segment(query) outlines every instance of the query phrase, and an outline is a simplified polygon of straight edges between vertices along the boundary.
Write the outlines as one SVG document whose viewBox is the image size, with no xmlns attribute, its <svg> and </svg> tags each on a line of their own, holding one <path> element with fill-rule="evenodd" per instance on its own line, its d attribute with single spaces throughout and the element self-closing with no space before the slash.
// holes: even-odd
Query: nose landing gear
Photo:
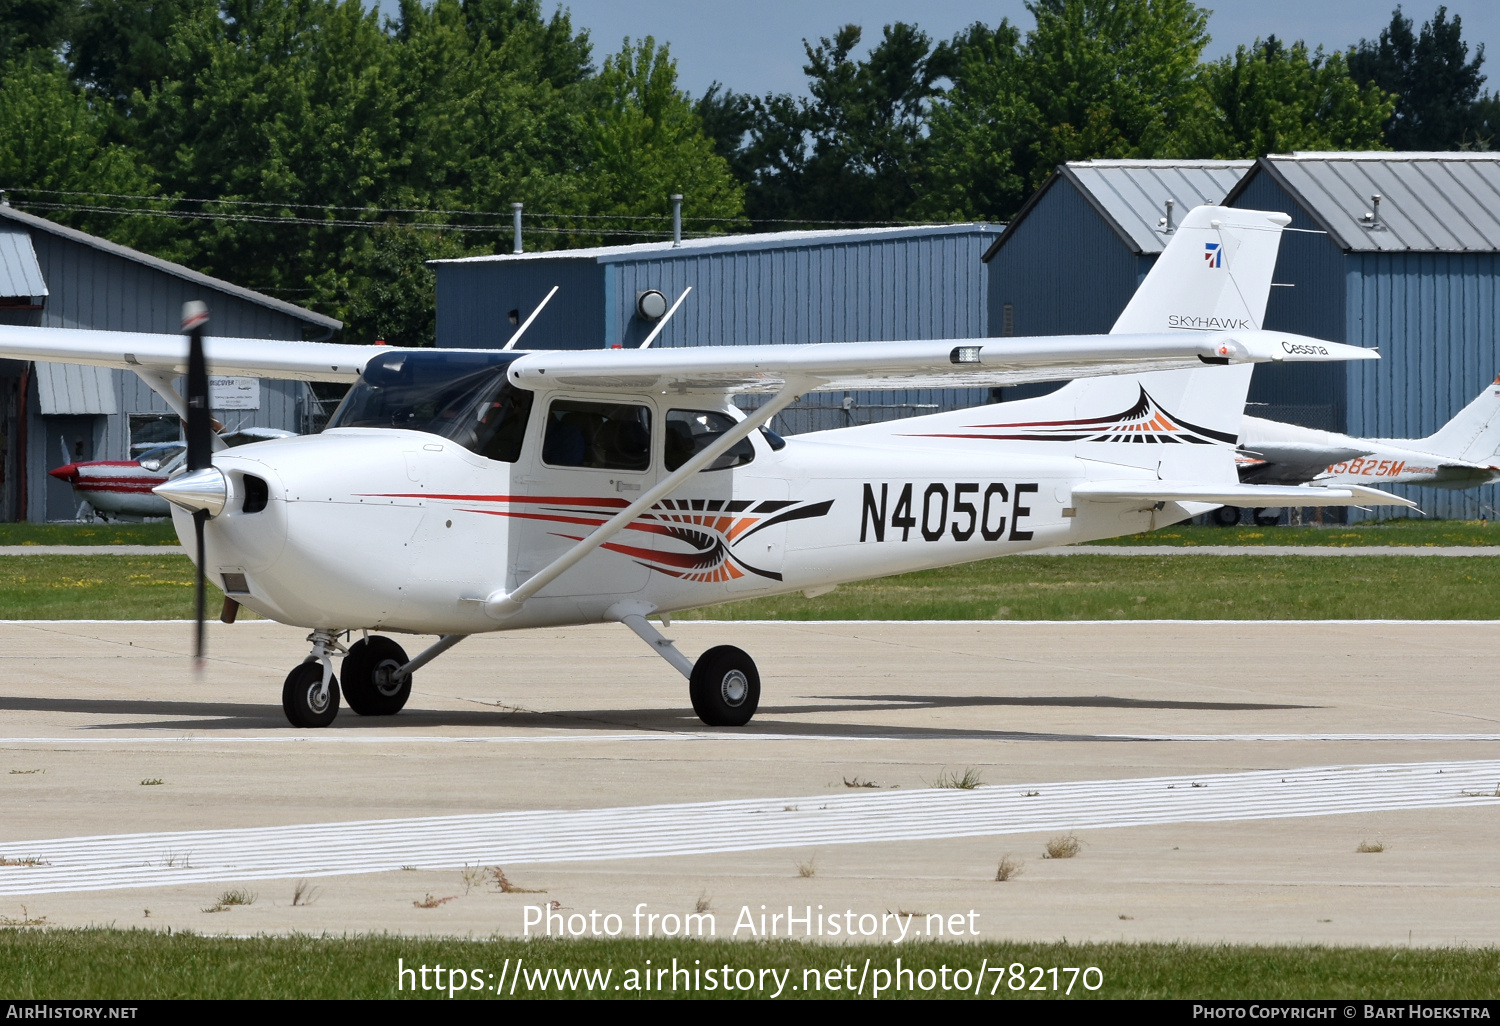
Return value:
<svg viewBox="0 0 1500 1026">
<path fill-rule="evenodd" d="M 308 728 L 325 727 L 332 723 L 339 709 L 338 681 L 334 674 L 329 650 L 344 652 L 335 635 L 320 630 L 310 635 L 308 640 L 313 642 L 313 651 L 304 662 L 292 670 L 286 678 L 283 689 L 283 707 L 288 720 L 295 727 Z"/>
</svg>

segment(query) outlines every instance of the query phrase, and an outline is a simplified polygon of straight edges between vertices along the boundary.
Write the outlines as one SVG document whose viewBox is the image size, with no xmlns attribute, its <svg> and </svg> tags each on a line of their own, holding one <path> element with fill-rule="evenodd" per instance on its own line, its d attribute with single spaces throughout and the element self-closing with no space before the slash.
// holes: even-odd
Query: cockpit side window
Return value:
<svg viewBox="0 0 1500 1026">
<path fill-rule="evenodd" d="M 634 404 L 594 402 L 560 399 L 552 402 L 548 414 L 542 452 L 542 461 L 550 466 L 642 471 L 650 466 L 651 412 L 648 407 Z"/>
<path fill-rule="evenodd" d="M 666 418 L 665 467 L 669 472 L 677 469 L 735 425 L 735 421 L 728 415 L 717 411 L 679 410 L 669 410 Z M 746 437 L 717 458 L 706 470 L 711 471 L 747 464 L 754 460 L 754 448 Z"/>
</svg>

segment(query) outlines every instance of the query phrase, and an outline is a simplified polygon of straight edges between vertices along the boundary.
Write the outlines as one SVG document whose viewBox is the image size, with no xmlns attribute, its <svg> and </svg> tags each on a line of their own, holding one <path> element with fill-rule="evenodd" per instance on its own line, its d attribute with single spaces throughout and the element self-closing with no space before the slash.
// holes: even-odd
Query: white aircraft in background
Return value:
<svg viewBox="0 0 1500 1026">
<path fill-rule="evenodd" d="M 1478 487 L 1500 480 L 1500 377 L 1435 433 L 1419 439 L 1362 438 L 1252 417 L 1243 416 L 1239 439 L 1239 476 L 1243 483 L 1290 485 L 1312 482 L 1334 484 L 1408 484 L 1455 489 Z M 1268 525 L 1278 522 L 1281 508 L 1255 508 L 1252 515 L 1257 524 Z M 1214 512 L 1215 519 L 1228 526 L 1239 521 L 1241 510 L 1227 505 Z"/>
<path fill-rule="evenodd" d="M 358 714 L 393 715 L 407 702 L 414 671 L 473 633 L 617 620 L 688 678 L 693 710 L 709 725 L 744 725 L 757 709 L 761 682 L 753 659 L 737 647 L 717 646 L 690 661 L 646 617 L 740 598 L 798 591 L 814 596 L 846 582 L 1153 529 L 1225 505 L 1411 504 L 1363 485 L 1283 486 L 1241 484 L 1234 458 L 1253 363 L 1377 358 L 1370 350 L 1260 329 L 1285 214 L 1202 206 L 1189 214 L 1109 335 L 933 341 L 589 351 L 425 350 L 212 338 L 205 348 L 215 373 L 355 382 L 324 432 L 212 453 L 201 309 L 186 318 L 190 344 L 175 336 L 0 327 L 0 356 L 135 369 L 189 421 L 187 470 L 156 490 L 173 503 L 175 525 L 199 565 L 200 654 L 203 576 L 210 574 L 226 593 L 226 620 L 241 603 L 269 618 L 310 629 L 311 654 L 286 677 L 282 703 L 292 724 L 316 728 L 333 722 L 341 697 L 331 657 L 341 653 L 342 696 Z M 765 428 L 774 415 L 808 391 L 983 386 L 1079 377 L 1048 397 L 780 439 Z M 442 636 L 415 658 L 377 631 Z M 743 392 L 769 395 L 760 407 L 742 413 L 730 400 Z M 171 386 L 187 370 L 186 400 Z"/>
</svg>

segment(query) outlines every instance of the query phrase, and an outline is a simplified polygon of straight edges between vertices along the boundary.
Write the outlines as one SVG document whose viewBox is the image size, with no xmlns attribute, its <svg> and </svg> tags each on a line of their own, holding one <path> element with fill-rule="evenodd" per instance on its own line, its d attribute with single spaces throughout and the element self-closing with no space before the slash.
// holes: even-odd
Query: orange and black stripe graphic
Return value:
<svg viewBox="0 0 1500 1026">
<path fill-rule="evenodd" d="M 684 550 L 617 541 L 606 542 L 600 547 L 624 555 L 653 570 L 685 580 L 708 583 L 733 580 L 752 574 L 779 581 L 781 572 L 755 566 L 735 550 L 735 546 L 767 528 L 795 521 L 824 517 L 835 500 L 807 503 L 783 500 L 662 499 L 625 529 L 677 542 Z M 461 511 L 591 529 L 601 525 L 630 504 L 626 499 L 603 497 L 445 494 L 388 494 L 385 498 L 416 497 L 456 502 Z M 554 536 L 578 542 L 588 534 L 554 531 Z"/>
<path fill-rule="evenodd" d="M 1166 444 L 1238 444 L 1236 436 L 1190 423 L 1167 412 L 1142 387 L 1136 404 L 1123 412 L 1100 417 L 1066 420 L 973 425 L 963 432 L 907 435 L 913 437 L 966 438 L 1000 440 Z"/>
</svg>

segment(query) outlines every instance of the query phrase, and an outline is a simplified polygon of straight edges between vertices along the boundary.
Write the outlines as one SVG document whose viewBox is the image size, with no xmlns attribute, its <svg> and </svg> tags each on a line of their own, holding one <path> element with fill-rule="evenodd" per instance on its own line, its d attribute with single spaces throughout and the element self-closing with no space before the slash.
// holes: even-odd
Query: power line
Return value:
<svg viewBox="0 0 1500 1026">
<path fill-rule="evenodd" d="M 373 214 L 426 214 L 452 216 L 505 217 L 506 224 L 495 228 L 500 231 L 510 226 L 511 212 L 464 209 L 409 208 L 312 204 L 220 198 L 216 199 L 44 189 L 24 187 L 6 188 L 7 192 L 62 196 L 79 196 L 166 203 L 214 204 L 282 209 L 339 211 Z M 883 227 L 914 226 L 938 222 L 926 222 L 906 220 L 866 221 L 831 219 L 723 217 L 697 217 L 683 217 L 683 222 L 779 224 L 813 224 L 843 226 Z M 649 214 L 645 215 L 530 212 L 522 210 L 524 219 L 671 221 L 671 214 Z M 47 209 L 74 209 L 66 206 L 55 206 Z M 40 201 L 30 201 L 32 206 L 41 206 Z"/>
</svg>

